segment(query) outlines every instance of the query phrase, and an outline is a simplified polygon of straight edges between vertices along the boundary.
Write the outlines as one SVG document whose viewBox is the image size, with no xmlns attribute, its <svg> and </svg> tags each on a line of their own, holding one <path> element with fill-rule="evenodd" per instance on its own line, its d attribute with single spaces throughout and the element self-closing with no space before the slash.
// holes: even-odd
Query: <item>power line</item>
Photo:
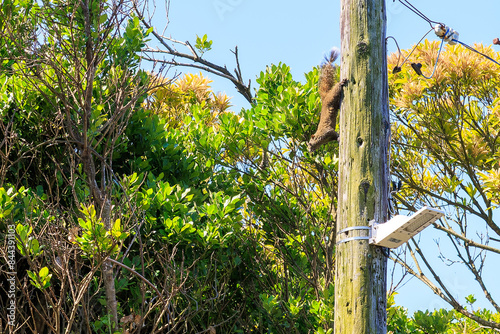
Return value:
<svg viewBox="0 0 500 334">
<path fill-rule="evenodd" d="M 434 30 L 437 36 L 442 39 L 441 44 L 436 60 L 435 64 L 434 69 L 430 77 L 426 77 L 426 76 L 422 74 L 421 69 L 422 65 L 418 63 L 411 63 L 412 68 L 416 71 L 416 73 L 428 79 L 429 79 L 434 75 L 442 48 L 445 41 L 452 45 L 459 43 L 466 48 L 471 51 L 475 52 L 479 54 L 498 65 L 500 65 L 500 63 L 487 55 L 462 42 L 458 40 L 459 33 L 444 24 L 440 22 L 434 21 L 431 20 L 420 11 L 407 0 L 397 0 L 402 4 L 424 20 L 428 22 L 431 27 L 431 30 Z M 394 68 L 393 73 L 396 73 L 400 71 L 402 66 L 413 52 L 418 44 L 420 44 L 422 40 L 430 31 L 424 36 L 417 44 L 403 62 L 401 66 L 397 66 Z M 500 44 L 499 40 L 495 38 L 494 43 L 496 44 Z M 397 64 L 399 65 L 399 59 Z M 433 27 L 433 23 L 435 24 Z"/>
<path fill-rule="evenodd" d="M 403 61 L 399 67 L 399 59 L 401 56 L 401 52 L 399 48 L 399 44 L 398 47 L 399 56 L 398 61 L 398 65 L 393 69 L 393 73 L 397 73 L 400 72 L 402 67 L 406 62 L 417 47 L 422 41 L 433 29 L 432 27 L 419 41 L 414 47 L 411 51 L 406 57 Z M 393 38 L 392 35 L 391 37 Z M 395 38 L 394 40 L 396 41 Z M 397 42 L 395 43 L 397 44 Z"/>
<path fill-rule="evenodd" d="M 477 53 L 483 56 L 489 60 L 499 65 L 500 65 L 500 63 L 493 59 L 487 55 L 479 51 L 464 43 L 458 40 L 454 40 L 454 41 L 459 43 L 468 49 Z"/>
<path fill-rule="evenodd" d="M 444 39 L 442 39 L 438 53 L 434 67 L 433 71 L 429 77 L 425 76 L 421 71 L 421 69 L 422 65 L 419 63 L 411 63 L 412 68 L 414 69 L 416 73 L 422 76 L 427 79 L 431 79 L 433 76 L 437 67 L 438 62 L 440 54 L 441 53 L 444 42 Z"/>
<path fill-rule="evenodd" d="M 426 21 L 430 24 L 431 28 L 434 28 L 433 23 L 436 24 L 441 24 L 442 26 L 442 23 L 436 21 L 432 21 L 414 6 L 406 0 L 399 0 L 399 2 L 412 11 L 420 17 Z M 396 0 L 392 0 L 394 1 Z"/>
</svg>

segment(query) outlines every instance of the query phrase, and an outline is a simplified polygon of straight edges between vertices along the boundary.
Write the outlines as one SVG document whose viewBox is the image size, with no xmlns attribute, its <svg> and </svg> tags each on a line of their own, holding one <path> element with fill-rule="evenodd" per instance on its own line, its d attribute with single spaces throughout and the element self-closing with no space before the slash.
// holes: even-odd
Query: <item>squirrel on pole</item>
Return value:
<svg viewBox="0 0 500 334">
<path fill-rule="evenodd" d="M 324 57 L 326 61 L 321 65 L 319 83 L 318 87 L 322 104 L 319 124 L 316 133 L 312 136 L 308 143 L 308 151 L 313 152 L 322 145 L 331 141 L 338 140 L 338 134 L 335 130 L 336 126 L 338 113 L 340 109 L 343 87 L 347 85 L 348 80 L 344 79 L 338 82 L 336 78 L 337 66 L 333 64 L 340 54 L 340 52 L 337 48 L 333 48 L 328 57 Z"/>
</svg>

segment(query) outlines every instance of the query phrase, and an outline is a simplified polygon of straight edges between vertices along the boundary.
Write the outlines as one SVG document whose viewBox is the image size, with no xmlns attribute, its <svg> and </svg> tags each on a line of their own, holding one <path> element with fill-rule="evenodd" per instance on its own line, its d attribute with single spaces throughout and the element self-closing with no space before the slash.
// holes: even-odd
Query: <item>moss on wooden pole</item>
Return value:
<svg viewBox="0 0 500 334">
<path fill-rule="evenodd" d="M 385 0 L 341 0 L 341 28 L 342 44 L 341 77 L 350 80 L 344 90 L 340 121 L 339 194 L 338 198 L 335 294 L 335 334 L 370 333 L 386 333 L 386 285 L 387 259 L 382 248 L 370 244 L 366 237 L 370 234 L 367 228 L 371 220 L 381 223 L 387 221 L 389 180 L 388 153 L 390 127 L 388 109 L 387 63 L 385 40 L 386 23 Z"/>
</svg>

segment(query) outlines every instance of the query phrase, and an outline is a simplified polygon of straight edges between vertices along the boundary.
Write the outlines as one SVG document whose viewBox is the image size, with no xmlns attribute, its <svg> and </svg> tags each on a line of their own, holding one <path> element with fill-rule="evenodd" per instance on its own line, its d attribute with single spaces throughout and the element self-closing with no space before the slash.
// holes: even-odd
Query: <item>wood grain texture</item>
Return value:
<svg viewBox="0 0 500 334">
<path fill-rule="evenodd" d="M 386 29 L 385 0 L 341 0 L 341 32 L 342 40 L 341 79 L 348 79 L 348 84 L 344 89 L 344 95 L 340 115 L 339 191 L 337 217 L 337 232 L 352 226 L 368 226 L 372 220 L 382 223 L 386 221 L 388 209 L 389 173 L 388 156 L 390 129 L 388 108 L 387 62 L 385 41 Z M 368 240 L 356 240 L 338 244 L 336 250 L 335 334 L 368 333 L 386 333 L 386 287 L 387 259 L 380 247 L 369 245 Z M 337 235 L 337 243 L 342 239 L 359 236 L 368 236 L 368 230 L 353 230 Z"/>
</svg>

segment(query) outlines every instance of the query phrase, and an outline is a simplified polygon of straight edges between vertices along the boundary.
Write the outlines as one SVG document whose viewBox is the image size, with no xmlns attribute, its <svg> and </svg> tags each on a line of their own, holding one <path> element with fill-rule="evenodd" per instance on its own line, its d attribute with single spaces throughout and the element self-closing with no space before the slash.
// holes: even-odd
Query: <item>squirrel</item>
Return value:
<svg viewBox="0 0 500 334">
<path fill-rule="evenodd" d="M 319 82 L 318 86 L 322 105 L 319 124 L 316 133 L 311 138 L 308 143 L 308 148 L 309 152 L 313 152 L 321 146 L 321 145 L 331 141 L 338 140 L 338 134 L 335 130 L 336 126 L 337 118 L 341 103 L 343 87 L 347 85 L 348 80 L 344 79 L 339 82 L 336 82 L 336 78 L 337 66 L 332 65 L 338 57 L 340 52 L 337 48 L 333 48 L 330 53 L 329 56 L 325 57 L 325 62 L 321 65 Z"/>
</svg>

